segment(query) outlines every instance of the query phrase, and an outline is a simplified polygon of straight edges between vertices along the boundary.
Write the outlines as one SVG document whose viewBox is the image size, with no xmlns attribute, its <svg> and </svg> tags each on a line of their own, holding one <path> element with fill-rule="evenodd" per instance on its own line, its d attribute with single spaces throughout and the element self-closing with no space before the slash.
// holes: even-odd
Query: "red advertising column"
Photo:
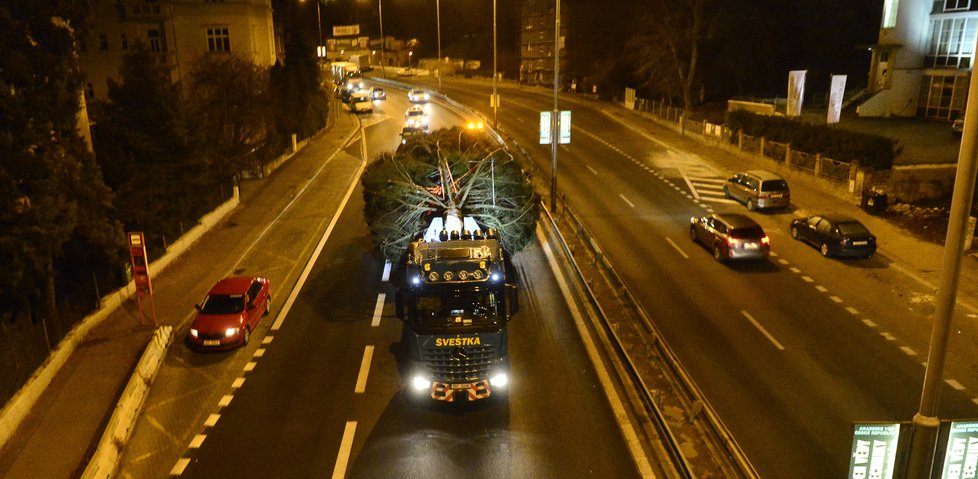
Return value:
<svg viewBox="0 0 978 479">
<path fill-rule="evenodd" d="M 143 323 L 143 306 L 142 301 L 144 296 L 147 296 L 150 302 L 153 325 L 157 324 L 156 319 L 155 302 L 153 296 L 153 291 L 152 284 L 148 269 L 148 261 L 144 239 L 144 234 L 141 232 L 127 232 L 134 281 L 136 289 L 136 298 L 138 307 L 140 323 Z"/>
</svg>

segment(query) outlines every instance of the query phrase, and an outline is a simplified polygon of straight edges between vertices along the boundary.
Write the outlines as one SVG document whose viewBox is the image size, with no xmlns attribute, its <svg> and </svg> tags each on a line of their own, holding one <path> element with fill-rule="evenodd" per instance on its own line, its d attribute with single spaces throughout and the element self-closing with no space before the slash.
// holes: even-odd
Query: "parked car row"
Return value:
<svg viewBox="0 0 978 479">
<path fill-rule="evenodd" d="M 770 252 L 770 239 L 757 222 L 743 214 L 711 214 L 706 216 L 690 218 L 689 232 L 691 239 L 706 246 L 718 261 L 767 258 Z M 814 215 L 795 219 L 789 225 L 792 238 L 815 246 L 823 256 L 870 258 L 874 255 L 877 247 L 876 237 L 858 220 L 843 215 Z M 724 196 L 745 203 L 748 210 L 781 208 L 786 210 L 790 205 L 790 192 L 787 182 L 775 173 L 763 170 L 751 170 L 735 174 L 723 185 Z"/>
</svg>

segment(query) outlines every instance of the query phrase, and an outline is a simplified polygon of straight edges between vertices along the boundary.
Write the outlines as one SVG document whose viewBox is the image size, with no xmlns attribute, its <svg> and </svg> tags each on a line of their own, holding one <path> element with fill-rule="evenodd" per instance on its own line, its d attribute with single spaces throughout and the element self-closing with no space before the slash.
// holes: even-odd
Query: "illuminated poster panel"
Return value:
<svg viewBox="0 0 978 479">
<path fill-rule="evenodd" d="M 551 144 L 551 112 L 547 111 L 541 111 L 540 114 L 540 144 Z"/>
<path fill-rule="evenodd" d="M 847 75 L 832 75 L 829 97 L 829 102 L 827 116 L 827 124 L 838 123 L 840 119 Z"/>
<path fill-rule="evenodd" d="M 957 422 L 951 421 L 941 478 L 942 479 L 953 479 L 974 478 L 978 469 L 978 421 Z"/>
<path fill-rule="evenodd" d="M 789 78 L 787 100 L 787 108 L 786 115 L 790 117 L 796 117 L 801 115 L 804 93 L 807 70 L 797 70 L 789 72 Z"/>
<path fill-rule="evenodd" d="M 893 479 L 894 473 L 901 425 L 897 423 L 888 424 L 884 423 L 857 423 L 854 427 L 849 473 L 847 477 L 851 479 Z"/>
</svg>

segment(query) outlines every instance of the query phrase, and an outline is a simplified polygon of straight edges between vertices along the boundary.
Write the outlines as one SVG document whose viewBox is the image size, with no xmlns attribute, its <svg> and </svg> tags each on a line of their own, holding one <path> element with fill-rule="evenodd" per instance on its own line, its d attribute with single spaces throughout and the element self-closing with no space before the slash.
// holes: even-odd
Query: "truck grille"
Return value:
<svg viewBox="0 0 978 479">
<path fill-rule="evenodd" d="M 428 348 L 423 349 L 423 359 L 431 378 L 435 381 L 453 384 L 468 383 L 487 378 L 494 358 L 498 355 L 493 345 L 479 345 L 479 346 Z"/>
</svg>

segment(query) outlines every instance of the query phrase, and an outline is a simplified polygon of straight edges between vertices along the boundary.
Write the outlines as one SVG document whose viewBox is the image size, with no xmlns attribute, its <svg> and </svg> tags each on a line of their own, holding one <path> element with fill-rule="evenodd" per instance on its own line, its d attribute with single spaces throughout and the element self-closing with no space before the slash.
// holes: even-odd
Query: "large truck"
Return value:
<svg viewBox="0 0 978 479">
<path fill-rule="evenodd" d="M 431 221 L 423 236 L 410 244 L 400 270 L 396 300 L 397 316 L 406 323 L 401 337 L 407 351 L 407 393 L 418 399 L 427 397 L 439 401 L 454 402 L 482 400 L 492 396 L 505 398 L 509 379 L 508 343 L 507 324 L 518 309 L 518 293 L 515 271 L 496 234 L 492 229 L 482 229 L 472 218 L 447 215 L 444 219 L 436 217 Z"/>
</svg>

